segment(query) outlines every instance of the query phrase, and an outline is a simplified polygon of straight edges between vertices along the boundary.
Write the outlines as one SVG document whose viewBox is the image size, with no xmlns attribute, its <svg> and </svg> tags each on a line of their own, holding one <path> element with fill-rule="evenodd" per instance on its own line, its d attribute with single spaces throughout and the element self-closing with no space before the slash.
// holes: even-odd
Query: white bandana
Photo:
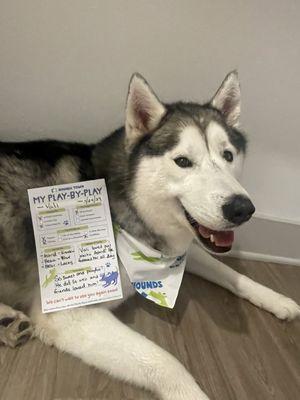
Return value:
<svg viewBox="0 0 300 400">
<path fill-rule="evenodd" d="M 127 232 L 120 227 L 115 225 L 115 235 L 118 255 L 127 272 L 128 276 L 136 291 L 146 298 L 164 307 L 173 308 L 179 291 L 186 263 L 186 254 L 172 258 L 165 256 L 160 252 L 150 247 L 133 237 Z"/>
</svg>

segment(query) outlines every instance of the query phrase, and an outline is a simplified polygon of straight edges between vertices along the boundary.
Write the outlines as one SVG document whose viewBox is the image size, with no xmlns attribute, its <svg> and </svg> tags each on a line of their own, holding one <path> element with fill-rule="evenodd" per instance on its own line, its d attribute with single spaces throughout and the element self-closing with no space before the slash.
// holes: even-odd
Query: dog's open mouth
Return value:
<svg viewBox="0 0 300 400">
<path fill-rule="evenodd" d="M 234 239 L 234 233 L 232 230 L 226 231 L 215 231 L 208 228 L 200 224 L 185 210 L 184 210 L 187 219 L 189 223 L 193 228 L 198 238 L 205 247 L 209 250 L 216 253 L 223 253 L 227 252 L 231 250 Z"/>
</svg>

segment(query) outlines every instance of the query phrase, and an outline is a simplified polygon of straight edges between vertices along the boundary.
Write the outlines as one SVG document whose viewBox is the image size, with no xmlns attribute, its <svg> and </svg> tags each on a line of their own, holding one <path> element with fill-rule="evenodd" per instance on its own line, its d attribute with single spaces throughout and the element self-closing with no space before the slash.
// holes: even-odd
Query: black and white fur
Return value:
<svg viewBox="0 0 300 400">
<path fill-rule="evenodd" d="M 300 315 L 300 308 L 294 301 L 271 290 L 234 271 L 210 255 L 198 244 L 192 244 L 193 239 L 200 240 L 194 228 L 195 223 L 214 231 L 227 231 L 244 221 L 240 220 L 231 221 L 224 210 L 236 195 L 251 203 L 247 192 L 237 181 L 246 149 L 246 140 L 238 128 L 240 109 L 240 88 L 236 72 L 232 72 L 227 77 L 211 101 L 203 106 L 193 103 L 179 103 L 164 105 L 141 76 L 136 74 L 131 79 L 127 101 L 125 126 L 94 146 L 53 141 L 20 143 L 0 143 L 0 340 L 5 344 L 13 346 L 29 338 L 32 332 L 45 343 L 53 345 L 118 378 L 146 388 L 164 400 L 201 400 L 208 399 L 185 368 L 172 356 L 152 342 L 121 323 L 111 312 L 121 301 L 43 315 L 40 306 L 36 260 L 27 194 L 27 188 L 105 177 L 107 184 L 113 218 L 134 236 L 169 255 L 178 255 L 190 248 L 187 270 L 226 288 L 235 294 L 272 313 L 280 319 L 292 319 Z M 121 265 L 124 301 L 135 293 Z M 253 208 L 243 220 L 249 219 Z"/>
</svg>

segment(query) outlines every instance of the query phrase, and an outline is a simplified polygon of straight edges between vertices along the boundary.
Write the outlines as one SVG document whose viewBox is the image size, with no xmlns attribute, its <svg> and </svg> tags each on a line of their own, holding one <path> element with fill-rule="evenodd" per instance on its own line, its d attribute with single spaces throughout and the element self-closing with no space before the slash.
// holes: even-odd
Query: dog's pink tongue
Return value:
<svg viewBox="0 0 300 400">
<path fill-rule="evenodd" d="M 215 243 L 218 246 L 222 247 L 226 247 L 231 246 L 234 240 L 234 232 L 232 231 L 224 231 L 222 232 L 216 232 L 214 233 Z"/>
<path fill-rule="evenodd" d="M 232 231 L 215 231 L 205 227 L 201 225 L 199 225 L 198 229 L 200 234 L 205 238 L 209 238 L 211 234 L 212 235 L 214 236 L 214 243 L 218 246 L 223 247 L 227 247 L 231 246 L 234 240 L 234 232 Z"/>
</svg>

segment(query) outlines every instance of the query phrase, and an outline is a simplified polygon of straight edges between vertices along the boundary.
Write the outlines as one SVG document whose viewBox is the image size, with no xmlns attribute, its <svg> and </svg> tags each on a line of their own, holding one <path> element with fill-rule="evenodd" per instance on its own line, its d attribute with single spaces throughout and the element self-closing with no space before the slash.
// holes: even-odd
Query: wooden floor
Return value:
<svg viewBox="0 0 300 400">
<path fill-rule="evenodd" d="M 289 323 L 281 322 L 269 314 L 232 295 L 223 289 L 205 281 L 187 274 L 185 277 L 175 310 L 171 311 L 158 307 L 140 297 L 131 300 L 118 311 L 118 316 L 140 332 L 152 339 L 180 359 L 212 400 L 300 400 L 300 321 Z M 0 347 L 0 398 L 4 400 L 119 400 L 134 400 L 153 399 L 153 396 L 143 391 L 113 380 L 97 370 L 66 354 L 59 353 L 56 349 L 47 347 L 35 340 L 15 350 Z M 291 297 L 300 303 L 300 268 L 266 263 L 232 260 L 226 259 L 226 262 L 241 272 Z"/>
</svg>

